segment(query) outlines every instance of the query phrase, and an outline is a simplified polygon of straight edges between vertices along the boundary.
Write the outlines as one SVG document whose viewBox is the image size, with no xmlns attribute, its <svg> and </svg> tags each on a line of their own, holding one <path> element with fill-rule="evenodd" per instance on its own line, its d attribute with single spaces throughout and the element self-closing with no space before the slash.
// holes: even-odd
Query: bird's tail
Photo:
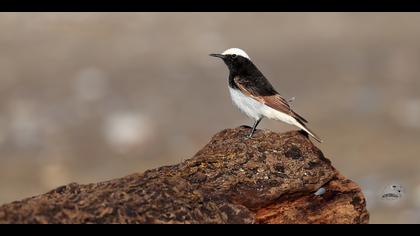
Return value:
<svg viewBox="0 0 420 236">
<path fill-rule="evenodd" d="M 324 142 L 320 139 L 318 135 L 317 135 L 307 127 L 306 126 L 305 124 L 297 119 L 295 119 L 295 125 L 300 128 L 306 132 L 316 140 L 320 143 Z"/>
</svg>

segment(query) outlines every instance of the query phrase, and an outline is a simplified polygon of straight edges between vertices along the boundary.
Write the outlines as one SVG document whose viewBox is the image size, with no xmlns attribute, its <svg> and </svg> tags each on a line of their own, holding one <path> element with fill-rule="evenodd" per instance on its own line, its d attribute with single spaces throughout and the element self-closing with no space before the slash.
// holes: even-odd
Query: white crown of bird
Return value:
<svg viewBox="0 0 420 236">
<path fill-rule="evenodd" d="M 250 58 L 244 50 L 237 48 L 231 48 L 226 50 L 221 54 L 224 55 L 233 55 L 233 54 L 241 56 L 246 58 L 250 60 Z"/>
</svg>

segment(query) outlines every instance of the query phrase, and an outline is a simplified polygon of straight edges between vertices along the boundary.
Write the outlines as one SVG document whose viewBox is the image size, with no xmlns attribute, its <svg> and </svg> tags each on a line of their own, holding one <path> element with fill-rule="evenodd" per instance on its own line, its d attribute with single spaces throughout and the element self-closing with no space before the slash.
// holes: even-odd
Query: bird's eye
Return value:
<svg viewBox="0 0 420 236">
<path fill-rule="evenodd" d="M 236 58 L 238 56 L 236 54 L 232 54 L 231 56 L 232 58 Z"/>
</svg>

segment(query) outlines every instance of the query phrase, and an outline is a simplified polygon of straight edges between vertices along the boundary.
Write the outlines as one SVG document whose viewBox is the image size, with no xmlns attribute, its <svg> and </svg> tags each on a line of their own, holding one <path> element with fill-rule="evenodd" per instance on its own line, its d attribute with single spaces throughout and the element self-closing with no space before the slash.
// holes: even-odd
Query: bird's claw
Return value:
<svg viewBox="0 0 420 236">
<path fill-rule="evenodd" d="M 253 133 L 251 133 L 245 136 L 245 140 L 251 139 L 253 135 Z"/>
</svg>

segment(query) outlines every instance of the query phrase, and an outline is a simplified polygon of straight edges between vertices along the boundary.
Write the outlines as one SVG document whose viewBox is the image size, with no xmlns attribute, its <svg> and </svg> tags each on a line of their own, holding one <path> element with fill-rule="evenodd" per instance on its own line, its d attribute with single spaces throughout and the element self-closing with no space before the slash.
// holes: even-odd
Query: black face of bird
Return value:
<svg viewBox="0 0 420 236">
<path fill-rule="evenodd" d="M 210 54 L 210 56 L 217 57 L 223 59 L 224 63 L 226 64 L 230 71 L 240 71 L 242 67 L 243 68 L 252 64 L 252 63 L 249 59 L 239 55 L 235 54 L 229 54 L 225 55 L 221 54 Z"/>
</svg>

